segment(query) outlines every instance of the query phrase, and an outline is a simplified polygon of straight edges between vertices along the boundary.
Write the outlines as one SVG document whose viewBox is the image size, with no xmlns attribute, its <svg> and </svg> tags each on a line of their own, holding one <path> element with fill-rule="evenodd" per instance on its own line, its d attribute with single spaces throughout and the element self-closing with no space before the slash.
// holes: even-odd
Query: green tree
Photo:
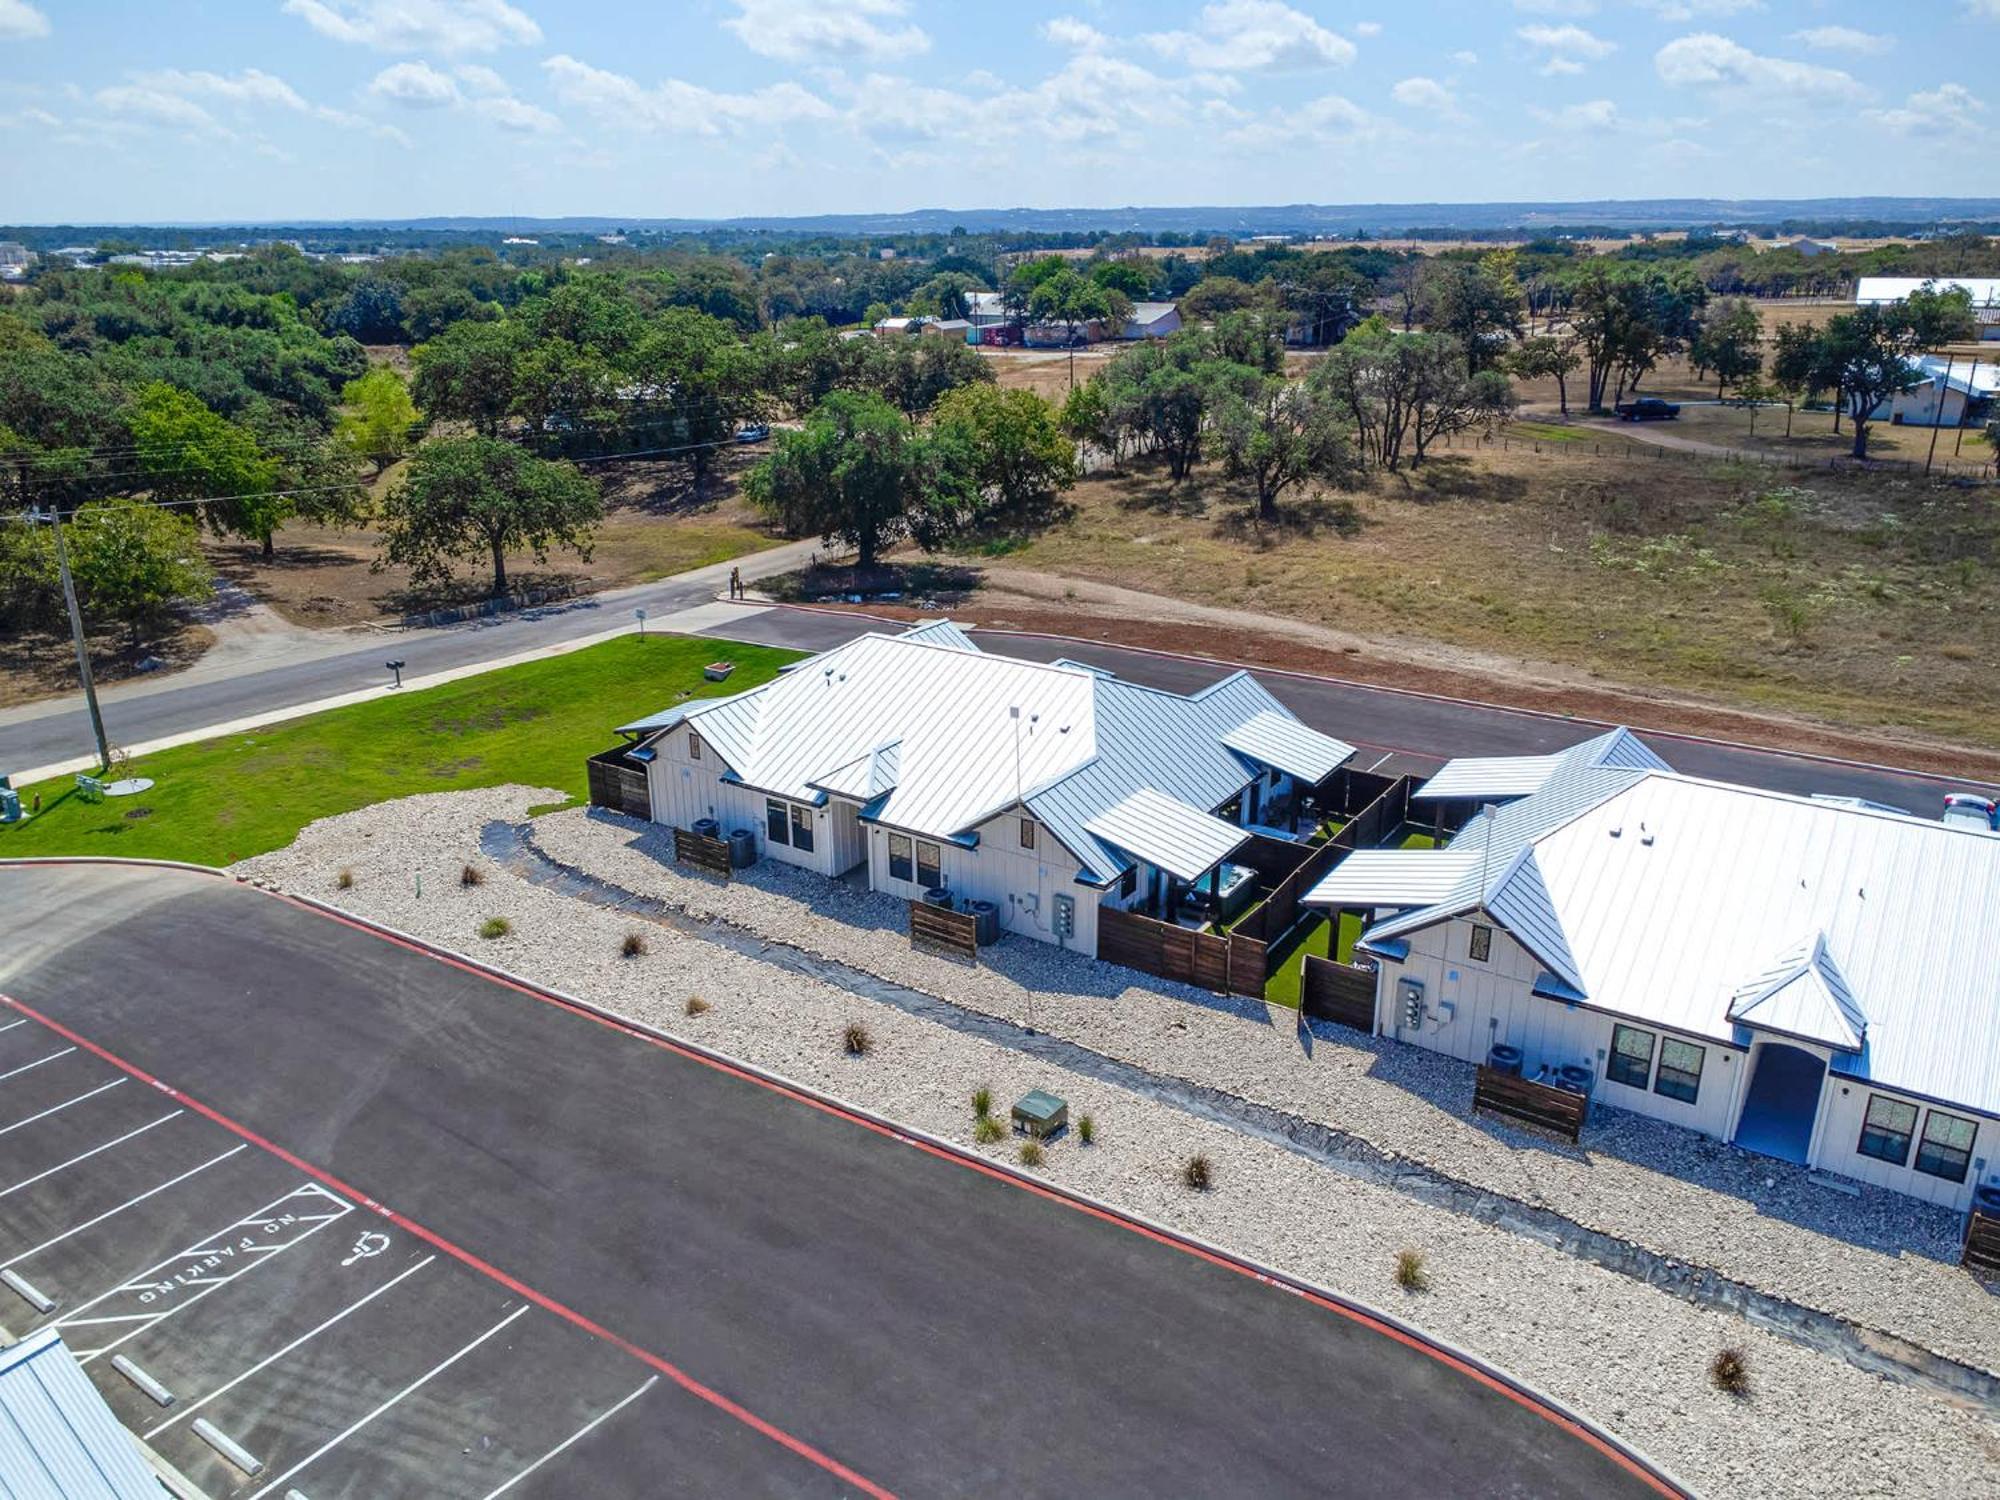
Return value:
<svg viewBox="0 0 2000 1500">
<path fill-rule="evenodd" d="M 1121 331 L 1131 312 L 1131 300 L 1123 293 L 1093 281 L 1067 265 L 1038 284 L 1028 299 L 1027 310 L 1031 322 L 1062 325 L 1072 343 L 1087 324 L 1099 323 L 1112 337 Z"/>
<path fill-rule="evenodd" d="M 1275 521 L 1282 493 L 1311 481 L 1345 486 L 1356 472 L 1341 408 L 1317 386 L 1268 374 L 1227 393 L 1218 403 L 1208 439 L 1228 478 L 1249 482 L 1255 493 L 1257 519 Z"/>
<path fill-rule="evenodd" d="M 552 549 L 566 549 L 589 561 L 594 529 L 604 513 L 597 485 L 570 464 L 539 459 L 510 443 L 483 437 L 436 439 L 421 446 L 386 500 L 383 514 L 384 560 L 407 567 L 419 585 L 440 585 L 448 580 L 454 560 L 489 558 L 495 595 L 506 591 L 506 554 L 527 549 L 543 565 Z"/>
<path fill-rule="evenodd" d="M 522 330 L 515 322 L 505 321 L 453 324 L 433 340 L 415 347 L 410 355 L 415 368 L 414 395 L 419 408 L 433 421 L 445 419 L 467 422 L 481 435 L 496 436 L 513 411 L 518 395 L 516 368 L 527 344 Z"/>
<path fill-rule="evenodd" d="M 1105 261 L 1092 268 L 1089 278 L 1100 286 L 1116 291 L 1133 300 L 1142 300 L 1148 296 L 1153 283 L 1153 276 L 1143 261 L 1131 259 Z"/>
<path fill-rule="evenodd" d="M 1574 336 L 1537 335 L 1522 340 L 1503 358 L 1502 368 L 1515 378 L 1525 380 L 1552 378 L 1558 383 L 1560 413 L 1567 417 L 1567 379 L 1582 363 Z"/>
<path fill-rule="evenodd" d="M 1941 292 L 1920 289 L 1902 302 L 1885 306 L 1865 306 L 1832 318 L 1803 343 L 1785 352 L 1787 369 L 1805 369 L 1808 388 L 1832 389 L 1852 422 L 1852 457 L 1866 459 L 1869 428 L 1878 409 L 1898 394 L 1920 384 L 1924 376 L 1914 361 L 1920 354 L 1939 345 L 1976 336 L 1976 324 L 1968 295 L 1962 291 Z"/>
<path fill-rule="evenodd" d="M 1021 534 L 1050 520 L 1060 496 L 1074 485 L 1078 474 L 1074 442 L 1064 434 L 1056 408 L 1033 391 L 983 384 L 963 386 L 944 395 L 936 407 L 933 432 L 955 459 L 969 466 L 967 476 L 980 495 L 982 512 L 1003 514 Z"/>
<path fill-rule="evenodd" d="M 964 319 L 969 317 L 971 308 L 970 295 L 983 289 L 976 278 L 962 272 L 944 272 L 934 276 L 912 295 L 909 304 L 910 312 L 950 319 Z"/>
<path fill-rule="evenodd" d="M 419 418 L 417 408 L 402 377 L 388 365 L 379 365 L 342 388 L 343 411 L 336 426 L 336 437 L 352 452 L 372 462 L 376 475 L 409 450 Z"/>
<path fill-rule="evenodd" d="M 172 605 L 205 601 L 214 593 L 213 574 L 201 554 L 196 522 L 152 504 L 126 499 L 96 501 L 77 510 L 69 525 L 67 539 L 73 579 L 85 609 L 94 617 L 113 617 L 126 625 L 133 650 L 140 646 L 142 628 L 158 624 Z"/>
<path fill-rule="evenodd" d="M 1449 335 L 1458 341 L 1469 374 L 1494 362 L 1499 336 L 1520 333 L 1521 297 L 1519 286 L 1480 263 L 1454 259 L 1433 261 L 1424 278 L 1424 322 L 1430 331 Z"/>
<path fill-rule="evenodd" d="M 1689 346 L 1690 365 L 1697 376 L 1713 373 L 1718 381 L 1718 400 L 1725 394 L 1728 388 L 1758 375 L 1762 369 L 1762 319 L 1755 305 L 1745 298 L 1726 298 L 1711 303 L 1705 310 Z"/>
<path fill-rule="evenodd" d="M 669 308 L 652 320 L 627 365 L 647 410 L 661 414 L 663 431 L 648 437 L 647 444 L 680 448 L 689 466 L 691 483 L 698 489 L 712 468 L 717 452 L 731 440 L 739 422 L 758 413 L 761 402 L 757 366 L 734 324 L 689 307 Z"/>
<path fill-rule="evenodd" d="M 549 435 L 560 451 L 570 451 L 563 446 L 593 426 L 609 420 L 613 412 L 617 378 L 608 360 L 594 349 L 559 337 L 535 340 L 513 363 L 513 412 L 525 420 L 532 434 Z"/>
<path fill-rule="evenodd" d="M 274 532 L 292 508 L 287 497 L 278 493 L 278 465 L 261 450 L 253 434 L 208 409 L 196 396 L 157 381 L 143 388 L 132 406 L 131 425 L 138 461 L 153 499 L 165 502 L 198 501 L 201 515 L 215 532 L 261 540 L 266 559 L 274 555 Z"/>
<path fill-rule="evenodd" d="M 903 412 L 913 425 L 948 393 L 965 386 L 992 383 L 996 378 L 992 363 L 967 344 L 935 335 L 865 341 L 858 384 L 883 396 Z"/>
<path fill-rule="evenodd" d="M 1206 277 L 1197 284 L 1180 303 L 1182 314 L 1191 322 L 1264 305 L 1267 297 L 1258 287 L 1235 277 L 1219 275 Z"/>
<path fill-rule="evenodd" d="M 931 436 L 915 432 L 893 406 L 874 393 L 839 391 L 826 397 L 799 429 L 778 434 L 771 452 L 750 471 L 743 488 L 755 506 L 794 535 L 813 534 L 854 547 L 860 572 L 873 572 L 883 548 L 907 534 L 929 549 L 958 533 L 969 518 L 971 497 L 962 471 Z"/>
</svg>

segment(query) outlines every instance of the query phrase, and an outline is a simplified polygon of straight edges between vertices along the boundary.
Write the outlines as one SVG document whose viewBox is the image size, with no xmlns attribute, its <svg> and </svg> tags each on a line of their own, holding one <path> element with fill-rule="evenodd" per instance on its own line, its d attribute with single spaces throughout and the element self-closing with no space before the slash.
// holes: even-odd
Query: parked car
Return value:
<svg viewBox="0 0 2000 1500">
<path fill-rule="evenodd" d="M 764 441 L 770 437 L 771 431 L 769 424 L 760 422 L 740 427 L 735 434 L 735 441 L 740 444 L 752 444 Z"/>
<path fill-rule="evenodd" d="M 1981 794 L 1962 792 L 1947 794 L 1941 819 L 1948 824 L 1971 827 L 1989 831 L 2000 831 L 2000 803 Z"/>
<path fill-rule="evenodd" d="M 1648 397 L 1617 405 L 1614 410 L 1618 418 L 1625 421 L 1675 420 L 1681 411 L 1680 405 L 1657 398 Z"/>
</svg>

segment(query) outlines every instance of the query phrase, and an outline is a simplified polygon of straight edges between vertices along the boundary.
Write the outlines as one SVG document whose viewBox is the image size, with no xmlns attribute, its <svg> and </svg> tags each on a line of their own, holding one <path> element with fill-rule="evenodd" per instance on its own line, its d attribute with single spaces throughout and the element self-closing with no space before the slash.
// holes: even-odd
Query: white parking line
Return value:
<svg viewBox="0 0 2000 1500">
<path fill-rule="evenodd" d="M 656 1374 L 566 1439 L 486 1495 L 482 1500 L 495 1500 L 582 1439 L 597 1427 L 650 1390 L 661 1378 Z"/>
<path fill-rule="evenodd" d="M 436 1255 L 427 1255 L 389 1281 L 379 1286 L 306 1333 L 300 1336 L 189 1406 L 176 1416 L 160 1423 L 142 1435 L 148 1440 L 255 1375 L 397 1285 L 432 1262 Z"/>
<path fill-rule="evenodd" d="M 276 1258 L 275 1254 L 250 1255 L 248 1251 L 265 1248 L 253 1236 L 294 1232 L 271 1247 L 275 1252 L 297 1247 L 352 1210 L 352 1206 L 317 1184 L 309 1182 L 254 1212 L 263 1228 L 246 1232 L 243 1218 L 84 1303 L 55 1325 L 64 1329 L 135 1322 L 137 1326 L 102 1346 L 87 1349 L 71 1346 L 79 1362 L 86 1365 Z M 270 1213 L 288 1200 L 317 1199 L 338 1204 L 339 1213 L 307 1222 L 295 1213 Z M 82 1315 L 107 1304 L 128 1311 Z"/>
<path fill-rule="evenodd" d="M 126 1077 L 121 1076 L 77 1096 L 1 1128 L 0 1137 L 89 1099 L 129 1081 Z"/>
<path fill-rule="evenodd" d="M 30 1063 L 19 1066 L 0 1074 L 0 1083 L 4 1081 L 76 1052 L 76 1046 L 70 1046 Z"/>
<path fill-rule="evenodd" d="M 0 1269 L 4 1269 L 36 1255 L 150 1198 L 247 1149 L 249 1143 L 242 1143 L 92 1218 L 0 1264 Z"/>
<path fill-rule="evenodd" d="M 27 1023 L 26 1018 L 22 1018 L 0 1026 L 0 1034 L 9 1031 Z"/>
<path fill-rule="evenodd" d="M 177 1109 L 138 1128 L 35 1175 L 0 1190 L 0 1199 L 33 1185 L 68 1168 L 131 1140 L 183 1114 L 185 1110 Z"/>
<path fill-rule="evenodd" d="M 248 1500 L 256 1500 L 281 1486 L 460 1360 L 529 1311 L 531 1304 L 524 1304 L 471 1342 L 427 1372 L 388 1400 L 378 1406 L 311 1454 L 252 1495 Z"/>
</svg>

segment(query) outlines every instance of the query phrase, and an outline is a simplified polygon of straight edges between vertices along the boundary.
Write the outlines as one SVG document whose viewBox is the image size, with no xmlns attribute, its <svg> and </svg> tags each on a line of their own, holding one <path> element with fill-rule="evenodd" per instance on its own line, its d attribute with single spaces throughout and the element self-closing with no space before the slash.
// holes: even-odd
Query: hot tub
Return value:
<svg viewBox="0 0 2000 1500">
<path fill-rule="evenodd" d="M 1225 862 L 1219 868 L 1218 892 L 1212 901 L 1207 878 L 1187 891 L 1184 905 L 1222 923 L 1230 922 L 1248 908 L 1254 898 L 1256 873 L 1253 869 Z"/>
</svg>

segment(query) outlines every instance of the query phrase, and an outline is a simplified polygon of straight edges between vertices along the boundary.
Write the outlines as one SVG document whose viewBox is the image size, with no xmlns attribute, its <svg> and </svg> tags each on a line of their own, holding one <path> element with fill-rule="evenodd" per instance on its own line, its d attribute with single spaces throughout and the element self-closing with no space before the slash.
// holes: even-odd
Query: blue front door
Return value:
<svg viewBox="0 0 2000 1500">
<path fill-rule="evenodd" d="M 1756 1152 L 1800 1164 L 1806 1163 L 1826 1067 L 1818 1056 L 1784 1043 L 1766 1042 L 1758 1049 L 1753 1076 L 1746 1095 L 1735 1136 L 1735 1143 Z"/>
</svg>

